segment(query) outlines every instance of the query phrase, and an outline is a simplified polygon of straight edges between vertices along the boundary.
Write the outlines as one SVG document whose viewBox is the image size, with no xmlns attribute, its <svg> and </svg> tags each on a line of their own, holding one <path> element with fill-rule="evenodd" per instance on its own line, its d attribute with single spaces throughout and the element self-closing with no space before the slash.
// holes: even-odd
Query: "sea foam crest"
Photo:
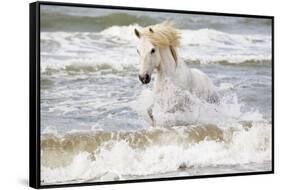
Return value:
<svg viewBox="0 0 281 190">
<path fill-rule="evenodd" d="M 127 179 L 131 177 L 138 178 L 149 175 L 158 174 L 163 174 L 184 169 L 184 175 L 192 175 L 192 168 L 216 166 L 219 168 L 220 165 L 231 165 L 234 167 L 237 165 L 251 163 L 262 163 L 271 160 L 271 153 L 270 140 L 271 138 L 270 125 L 262 123 L 255 123 L 253 127 L 247 130 L 240 130 L 233 132 L 229 142 L 209 140 L 207 139 L 195 144 L 186 145 L 179 142 L 178 143 L 154 144 L 144 148 L 135 148 L 131 146 L 125 141 L 110 141 L 102 145 L 96 152 L 95 159 L 89 153 L 85 152 L 78 153 L 74 158 L 71 164 L 65 167 L 54 168 L 42 167 L 41 176 L 43 183 L 73 183 L 89 181 L 106 181 Z M 213 171 L 217 173 L 218 171 Z"/>
<path fill-rule="evenodd" d="M 61 69 L 65 70 L 66 67 L 75 67 L 74 71 L 84 71 L 84 68 L 91 68 L 89 71 L 95 72 L 105 65 L 112 69 L 121 71 L 129 67 L 138 68 L 138 56 L 135 50 L 137 43 L 137 38 L 133 32 L 135 28 L 142 28 L 136 24 L 127 26 L 112 26 L 100 32 L 41 32 L 41 68 L 44 73 L 46 68 L 57 69 Z M 215 63 L 232 64 L 249 63 L 253 64 L 260 63 L 271 63 L 271 38 L 269 35 L 257 34 L 232 34 L 209 29 L 201 29 L 199 30 L 179 30 L 182 34 L 182 46 L 178 49 L 180 58 L 187 62 L 198 63 Z"/>
</svg>

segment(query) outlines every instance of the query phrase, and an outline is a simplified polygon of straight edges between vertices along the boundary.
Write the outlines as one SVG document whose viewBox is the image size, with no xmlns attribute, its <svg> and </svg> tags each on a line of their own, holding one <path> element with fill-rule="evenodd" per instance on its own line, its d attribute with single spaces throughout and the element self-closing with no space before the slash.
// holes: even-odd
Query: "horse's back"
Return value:
<svg viewBox="0 0 281 190">
<path fill-rule="evenodd" d="M 208 76 L 208 75 L 201 71 L 197 69 L 193 68 L 190 69 L 191 74 L 192 78 L 191 76 L 191 91 L 197 95 L 198 96 L 203 98 L 209 102 L 212 103 L 217 103 L 219 102 L 219 98 L 214 85 L 212 81 Z"/>
</svg>

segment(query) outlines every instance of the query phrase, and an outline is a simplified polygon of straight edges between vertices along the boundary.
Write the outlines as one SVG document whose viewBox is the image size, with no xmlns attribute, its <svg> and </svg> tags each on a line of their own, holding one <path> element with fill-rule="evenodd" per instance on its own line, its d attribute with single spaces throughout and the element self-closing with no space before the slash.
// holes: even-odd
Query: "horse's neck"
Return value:
<svg viewBox="0 0 281 190">
<path fill-rule="evenodd" d="M 156 90 L 159 90 L 161 86 L 163 86 L 162 82 L 163 83 L 165 79 L 171 78 L 175 77 L 176 73 L 176 63 L 174 58 L 169 47 L 165 48 L 162 48 L 160 49 L 161 63 L 159 67 L 158 69 L 157 67 L 156 81 L 155 86 Z"/>
</svg>

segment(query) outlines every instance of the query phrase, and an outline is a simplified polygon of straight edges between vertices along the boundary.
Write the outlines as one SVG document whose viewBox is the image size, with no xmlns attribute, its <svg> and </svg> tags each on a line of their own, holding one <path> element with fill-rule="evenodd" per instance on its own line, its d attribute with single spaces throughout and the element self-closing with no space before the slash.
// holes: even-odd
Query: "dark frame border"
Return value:
<svg viewBox="0 0 281 190">
<path fill-rule="evenodd" d="M 116 184 L 159 181 L 176 180 L 206 178 L 223 177 L 268 174 L 274 174 L 274 107 L 274 16 L 258 15 L 240 14 L 228 13 L 208 12 L 194 11 L 180 10 L 158 9 L 152 8 L 130 7 L 86 4 L 38 1 L 39 2 L 30 3 L 29 14 L 29 37 L 30 41 L 29 48 L 30 48 L 29 57 L 30 62 L 29 69 L 30 70 L 29 77 L 29 186 L 35 188 L 48 188 L 63 187 L 86 186 L 93 185 Z M 242 17 L 266 19 L 271 19 L 272 41 L 272 115 L 272 135 L 271 133 L 272 141 L 272 167 L 270 171 L 247 172 L 239 173 L 218 174 L 206 175 L 189 176 L 143 179 L 112 181 L 84 183 L 64 184 L 41 185 L 40 181 L 41 177 L 40 172 L 41 172 L 40 145 L 40 78 L 40 5 L 51 5 L 58 6 L 79 7 L 92 8 L 113 9 L 124 10 L 143 11 L 147 11 L 169 13 L 194 14 L 201 15 L 226 16 L 227 17 Z"/>
</svg>

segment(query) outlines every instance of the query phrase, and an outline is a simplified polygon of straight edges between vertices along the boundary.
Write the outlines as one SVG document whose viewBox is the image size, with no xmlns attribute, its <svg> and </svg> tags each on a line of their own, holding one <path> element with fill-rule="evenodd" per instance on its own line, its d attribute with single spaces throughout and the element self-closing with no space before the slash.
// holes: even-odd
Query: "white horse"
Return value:
<svg viewBox="0 0 281 190">
<path fill-rule="evenodd" d="M 148 84 L 151 80 L 151 76 L 154 70 L 156 70 L 156 78 L 154 88 L 154 92 L 156 93 L 160 91 L 165 87 L 166 79 L 170 79 L 170 81 L 175 81 L 175 84 L 184 89 L 197 96 L 198 98 L 203 99 L 210 103 L 218 103 L 219 99 L 213 83 L 207 75 L 201 71 L 197 69 L 189 68 L 183 63 L 179 63 L 176 49 L 180 44 L 180 34 L 174 27 L 172 23 L 167 21 L 156 25 L 149 26 L 144 28 L 140 31 L 136 29 L 134 30 L 135 34 L 139 39 L 139 42 L 137 46 L 137 51 L 139 55 L 140 62 L 139 77 L 140 81 L 144 84 Z M 153 121 L 151 106 L 148 111 L 150 117 Z"/>
</svg>

